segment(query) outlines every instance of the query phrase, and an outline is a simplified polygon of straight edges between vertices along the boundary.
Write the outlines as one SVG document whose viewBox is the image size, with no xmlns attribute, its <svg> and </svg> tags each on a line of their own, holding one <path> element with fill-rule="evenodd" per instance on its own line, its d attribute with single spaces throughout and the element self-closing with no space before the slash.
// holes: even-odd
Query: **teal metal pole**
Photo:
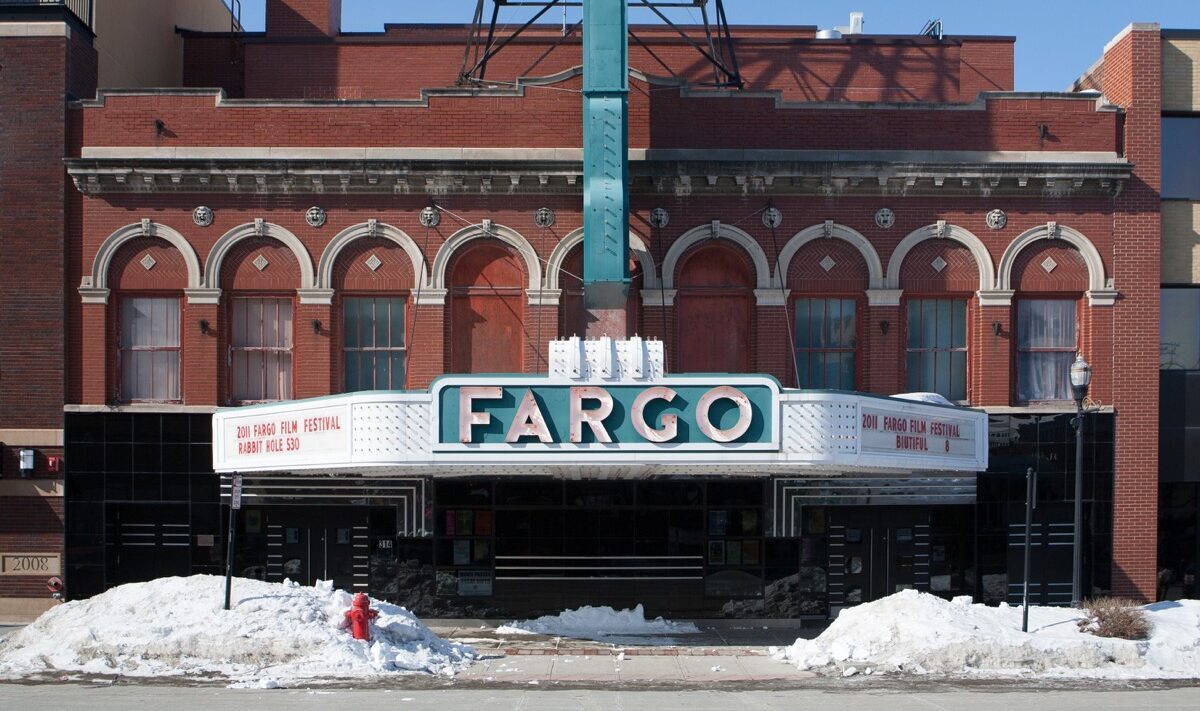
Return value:
<svg viewBox="0 0 1200 711">
<path fill-rule="evenodd" d="M 628 13 L 626 0 L 586 0 L 583 5 L 584 73 L 583 77 L 584 171 L 584 301 L 589 314 L 588 336 L 608 335 L 618 339 L 627 336 L 624 314 L 629 284 L 628 234 L 629 226 L 628 152 Z"/>
</svg>

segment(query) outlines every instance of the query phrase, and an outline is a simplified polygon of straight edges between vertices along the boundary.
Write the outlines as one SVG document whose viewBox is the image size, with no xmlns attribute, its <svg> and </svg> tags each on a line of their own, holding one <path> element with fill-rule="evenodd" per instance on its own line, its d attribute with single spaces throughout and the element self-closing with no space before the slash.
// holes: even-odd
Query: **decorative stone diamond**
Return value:
<svg viewBox="0 0 1200 711">
<path fill-rule="evenodd" d="M 1052 272 L 1058 265 L 1056 261 L 1051 257 L 1048 256 L 1041 264 L 1042 268 L 1048 273 Z"/>
<path fill-rule="evenodd" d="M 139 263 L 148 271 L 152 269 L 156 265 L 156 260 L 148 253 L 143 256 Z"/>
<path fill-rule="evenodd" d="M 269 262 L 264 255 L 260 254 L 253 260 L 252 264 L 260 271 L 262 271 L 268 266 Z"/>
<path fill-rule="evenodd" d="M 826 255 L 818 264 L 828 273 L 836 264 L 835 260 L 833 260 L 830 256 Z"/>
<path fill-rule="evenodd" d="M 369 269 L 376 271 L 382 264 L 382 260 L 379 259 L 377 255 L 371 254 L 365 262 Z"/>
<path fill-rule="evenodd" d="M 931 262 L 931 266 L 933 267 L 935 271 L 940 272 L 945 269 L 948 264 L 940 255 Z"/>
</svg>

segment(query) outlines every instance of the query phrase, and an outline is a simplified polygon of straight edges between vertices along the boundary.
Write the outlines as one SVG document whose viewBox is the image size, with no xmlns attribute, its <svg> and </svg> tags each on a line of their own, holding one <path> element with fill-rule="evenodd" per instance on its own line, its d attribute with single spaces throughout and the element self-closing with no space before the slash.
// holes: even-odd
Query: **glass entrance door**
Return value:
<svg viewBox="0 0 1200 711">
<path fill-rule="evenodd" d="M 347 590 L 366 587 L 369 569 L 369 552 L 366 512 L 355 510 L 331 510 L 288 508 L 269 511 L 267 530 L 267 575 L 270 580 L 290 579 L 305 585 L 312 585 L 318 580 L 331 580 L 336 588 Z"/>
<path fill-rule="evenodd" d="M 830 508 L 829 545 L 829 591 L 831 608 L 836 609 L 876 600 L 906 589 L 929 590 L 929 514 L 915 508 L 869 508 Z"/>
</svg>

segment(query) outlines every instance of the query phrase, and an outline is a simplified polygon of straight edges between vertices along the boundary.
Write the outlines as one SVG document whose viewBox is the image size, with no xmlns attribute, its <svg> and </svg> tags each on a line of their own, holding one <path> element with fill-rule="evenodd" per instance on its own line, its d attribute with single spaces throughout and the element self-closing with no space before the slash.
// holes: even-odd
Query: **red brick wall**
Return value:
<svg viewBox="0 0 1200 711">
<path fill-rule="evenodd" d="M 305 36 L 333 36 L 339 34 L 342 5 L 342 0 L 266 0 L 266 30 L 268 35 L 284 37 Z"/>
<path fill-rule="evenodd" d="M 64 261 L 69 220 L 76 203 L 61 161 L 66 152 L 66 98 L 93 96 L 96 82 L 96 55 L 87 38 L 75 30 L 70 37 L 1 37 L 0 42 L 0 284 L 0 328 L 6 336 L 0 340 L 0 428 L 61 430 L 65 396 Z M 13 496 L 0 503 L 0 551 L 63 552 L 63 500 L 57 496 Z M 0 597 L 46 596 L 44 576 L 0 578 Z M 35 479 L 62 479 L 62 473 L 48 471 L 48 457 L 63 457 L 61 447 L 35 447 Z M 19 442 L 5 442 L 0 464 L 6 477 L 17 478 Z"/>
<path fill-rule="evenodd" d="M 814 40 L 806 28 L 785 32 L 735 27 L 739 67 L 748 91 L 778 91 L 788 101 L 972 102 L 981 91 L 1013 90 L 1013 42 L 1004 38 L 949 38 L 941 43 L 926 38 L 857 37 L 840 41 Z M 280 42 L 268 16 L 268 39 L 245 37 L 245 96 L 263 98 L 418 98 L 421 88 L 453 86 L 459 77 L 467 31 L 463 26 L 441 31 L 425 27 L 391 26 L 387 34 Z M 557 28 L 526 33 L 489 60 L 486 77 L 504 85 L 522 77 L 548 76 L 582 64 L 579 37 L 561 43 Z M 631 68 L 655 76 L 680 76 L 695 84 L 712 83 L 712 68 L 697 51 L 664 26 L 634 28 L 644 44 L 630 43 Z M 185 48 L 185 75 L 189 86 L 219 86 L 235 77 L 216 60 L 229 50 L 212 44 L 212 38 L 188 36 L 184 44 L 206 45 L 194 52 Z M 288 26 L 308 26 L 302 33 L 315 37 L 324 33 L 299 19 Z"/>
<path fill-rule="evenodd" d="M 96 249 L 109 234 L 145 215 L 187 236 L 203 263 L 216 239 L 230 229 L 260 216 L 293 232 L 304 245 L 314 268 L 332 237 L 345 228 L 375 217 L 408 233 L 430 265 L 442 243 L 465 225 L 489 219 L 523 233 L 545 264 L 555 245 L 581 223 L 577 197 L 446 195 L 439 202 L 465 221 L 446 216 L 438 227 L 427 231 L 418 223 L 425 196 L 389 196 L 384 207 L 375 196 L 298 196 L 136 194 L 93 197 L 85 200 L 83 249 L 71 266 L 71 281 L 91 265 Z M 1081 232 L 1095 244 L 1109 273 L 1121 287 L 1127 276 L 1114 268 L 1112 200 L 1101 198 L 1056 199 L 895 197 L 885 200 L 897 214 L 896 225 L 887 231 L 874 226 L 873 213 L 883 202 L 877 198 L 774 197 L 774 204 L 784 213 L 784 224 L 773 237 L 756 216 L 763 200 L 753 197 L 659 198 L 635 195 L 633 224 L 659 265 L 671 243 L 681 234 L 715 219 L 744 229 L 760 244 L 773 271 L 777 254 L 795 232 L 830 219 L 859 231 L 872 242 L 885 268 L 898 242 L 911 232 L 941 219 L 970 230 L 983 242 L 995 264 L 1015 237 L 1054 219 Z M 978 288 L 978 270 L 968 250 L 951 240 L 929 240 L 911 250 L 900 273 L 907 296 L 959 295 L 972 297 L 970 316 L 971 401 L 982 406 L 1011 404 L 1012 318 L 1009 308 L 976 306 L 972 295 Z M 207 405 L 223 403 L 226 307 L 184 306 L 184 392 L 188 404 Z M 338 391 L 341 386 L 339 298 L 332 307 L 297 307 L 297 388 L 312 395 Z M 796 253 L 789 271 L 792 293 L 861 294 L 867 285 L 865 259 L 844 240 L 819 238 Z M 891 393 L 903 389 L 903 307 L 867 306 L 862 304 L 863 371 L 859 386 L 874 392 Z M 414 293 L 410 260 L 389 242 L 362 239 L 345 248 L 335 270 L 335 285 L 349 285 L 349 293 L 378 293 L 378 288 Z M 1017 261 L 1013 282 L 1026 293 L 1060 292 L 1082 300 L 1086 282 L 1081 257 L 1066 243 L 1036 243 Z M 244 292 L 294 293 L 300 274 L 289 249 L 251 240 L 227 258 L 226 267 L 251 281 L 226 283 Z M 422 388 L 447 368 L 442 306 L 410 306 L 410 387 Z M 780 307 L 757 307 L 753 369 L 793 382 L 787 322 Z M 1092 398 L 1112 404 L 1113 352 L 1103 333 L 1111 332 L 1112 307 L 1082 307 L 1081 334 L 1085 354 L 1096 366 Z M 86 355 L 80 369 L 71 373 L 72 391 L 82 393 L 82 402 L 101 403 L 112 396 L 114 382 L 98 386 L 95 374 L 103 371 L 104 348 L 94 341 L 101 330 L 87 318 L 71 325 L 70 336 Z M 545 343 L 558 333 L 558 308 L 524 304 L 525 371 L 543 372 Z M 677 350 L 676 308 L 659 309 L 652 290 L 643 303 L 641 333 L 665 339 L 669 356 Z M 127 252 L 140 287 L 149 288 L 157 274 L 164 289 L 180 291 L 178 271 L 144 270 L 137 262 L 142 252 L 132 246 Z M 654 206 L 668 206 L 672 226 L 660 231 L 639 229 Z M 533 211 L 545 204 L 557 210 L 557 225 L 543 232 L 532 225 Z M 216 211 L 214 225 L 202 229 L 191 223 L 191 209 L 202 200 Z M 328 224 L 316 230 L 304 223 L 304 211 L 314 202 L 328 210 Z M 1006 209 L 1010 219 L 1002 230 L 989 230 L 983 222 L 987 210 Z M 373 273 L 362 262 L 371 254 L 379 254 L 385 265 Z M 261 273 L 248 263 L 261 253 L 272 263 Z M 941 255 L 950 265 L 939 274 L 928 264 Z M 204 317 L 217 335 L 201 336 L 197 323 Z M 1040 263 L 1051 254 L 1059 265 L 1048 275 Z M 828 254 L 837 264 L 828 274 L 817 264 Z M 321 319 L 324 333 L 313 335 L 310 322 Z M 887 335 L 878 326 L 882 320 L 890 321 Z M 1001 335 L 993 334 L 992 322 L 1001 323 Z"/>
<path fill-rule="evenodd" d="M 1130 31 L 1108 48 L 1104 57 L 1103 86 L 1106 97 L 1126 110 L 1123 135 L 1127 157 L 1136 166 L 1135 175 L 1115 202 L 1113 260 L 1117 270 L 1117 286 L 1122 292 L 1105 335 L 1112 338 L 1111 372 L 1119 376 L 1111 399 L 1116 409 L 1116 468 L 1113 537 L 1113 593 L 1153 600 L 1155 595 L 1158 440 L 1159 284 L 1160 277 L 1161 43 L 1157 25 Z"/>
<path fill-rule="evenodd" d="M 581 101 L 573 91 L 532 90 L 524 97 L 434 97 L 428 107 L 360 107 L 344 108 L 216 106 L 212 96 L 110 96 L 104 106 L 80 108 L 74 142 L 82 147 L 129 146 L 428 147 L 569 147 L 581 144 Z M 1117 151 L 1117 113 L 1096 111 L 1095 101 L 1083 99 L 991 100 L 980 110 L 898 109 L 777 109 L 773 99 L 744 96 L 722 99 L 681 95 L 674 89 L 656 88 L 635 82 L 630 101 L 630 147 L 638 148 L 813 149 L 910 150 Z M 580 89 L 579 77 L 555 85 L 561 89 Z M 1046 141 L 1040 138 L 1037 125 L 1046 123 L 1051 135 Z M 167 131 L 156 134 L 154 118 L 163 120 Z"/>
</svg>

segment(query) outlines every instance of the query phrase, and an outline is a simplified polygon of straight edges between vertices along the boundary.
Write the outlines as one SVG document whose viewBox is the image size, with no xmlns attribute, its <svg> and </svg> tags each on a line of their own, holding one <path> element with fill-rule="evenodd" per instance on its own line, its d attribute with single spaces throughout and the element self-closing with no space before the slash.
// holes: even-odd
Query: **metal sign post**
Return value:
<svg viewBox="0 0 1200 711">
<path fill-rule="evenodd" d="M 227 536 L 226 569 L 224 610 L 229 610 L 231 605 L 231 590 L 236 531 L 236 524 L 237 512 L 241 509 L 242 479 L 241 474 L 233 474 L 231 480 L 229 522 Z"/>
<path fill-rule="evenodd" d="M 1028 468 L 1026 474 L 1027 491 L 1026 502 L 1026 513 L 1024 539 L 1024 566 L 1022 602 L 1023 610 L 1022 632 L 1028 632 L 1029 604 L 1029 582 L 1031 567 L 1031 531 L 1033 510 L 1036 509 L 1036 490 L 1037 474 L 1033 468 Z"/>
</svg>

